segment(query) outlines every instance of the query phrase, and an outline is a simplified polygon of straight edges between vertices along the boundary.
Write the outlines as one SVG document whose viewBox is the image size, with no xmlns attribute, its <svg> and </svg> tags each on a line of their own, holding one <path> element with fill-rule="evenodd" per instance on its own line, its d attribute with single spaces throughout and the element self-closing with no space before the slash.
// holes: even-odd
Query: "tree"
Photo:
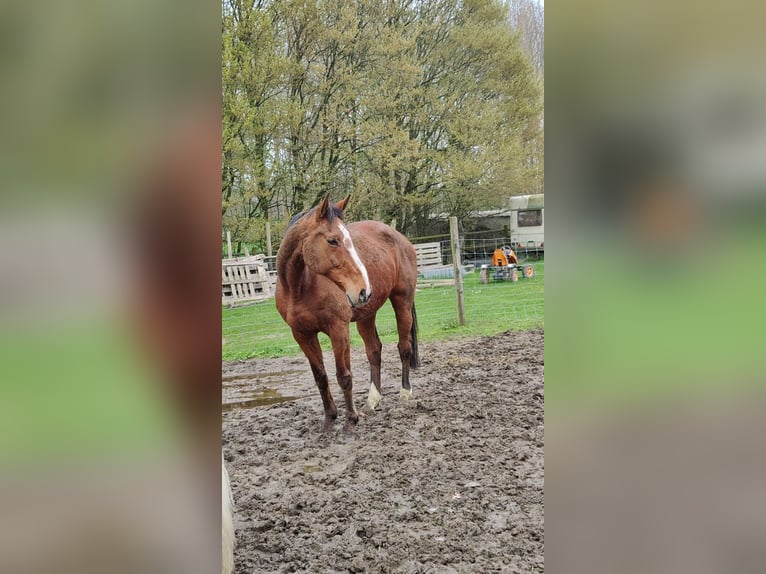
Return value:
<svg viewBox="0 0 766 574">
<path fill-rule="evenodd" d="M 504 205 L 513 189 L 529 189 L 537 175 L 534 161 L 542 107 L 540 85 L 509 23 L 509 13 L 498 0 L 313 0 L 225 0 L 223 15 L 224 138 L 222 191 L 225 226 L 240 240 L 257 240 L 268 218 L 277 230 L 291 214 L 311 205 L 328 192 L 337 197 L 352 192 L 351 218 L 397 219 L 399 228 L 413 236 L 424 231 L 435 213 L 447 212 L 464 218 L 479 208 Z"/>
<path fill-rule="evenodd" d="M 509 20 L 511 27 L 519 33 L 521 46 L 527 54 L 534 69 L 541 78 L 544 74 L 544 6 L 537 0 L 506 0 L 509 10 Z"/>
<path fill-rule="evenodd" d="M 542 85 L 544 74 L 544 7 L 538 0 L 506 0 L 509 8 L 509 22 L 511 26 L 519 35 L 520 44 L 527 55 Z M 530 175 L 531 180 L 528 186 L 528 192 L 542 193 L 544 188 L 544 139 L 543 118 L 541 113 L 539 125 L 528 131 L 526 136 L 525 159 Z"/>
<path fill-rule="evenodd" d="M 523 186 L 529 171 L 522 152 L 525 135 L 535 131 L 541 109 L 539 86 L 507 23 L 507 15 L 500 4 L 491 0 L 429 0 L 416 3 L 406 2 L 390 5 L 377 60 L 385 63 L 387 72 L 376 75 L 379 80 L 367 106 L 383 141 L 367 158 L 383 189 L 371 199 L 388 207 L 386 215 L 397 218 L 401 228 L 410 233 L 420 233 L 435 210 L 463 217 L 480 208 L 505 204 L 510 184 Z"/>
<path fill-rule="evenodd" d="M 279 113 L 289 62 L 279 51 L 279 31 L 274 27 L 275 16 L 267 0 L 226 0 L 223 7 L 222 53 L 223 107 L 223 137 L 222 206 L 225 226 L 238 240 L 254 241 L 263 236 L 263 222 L 272 207 L 277 204 L 280 184 L 284 176 L 277 151 L 278 142 L 274 137 L 279 125 Z"/>
</svg>

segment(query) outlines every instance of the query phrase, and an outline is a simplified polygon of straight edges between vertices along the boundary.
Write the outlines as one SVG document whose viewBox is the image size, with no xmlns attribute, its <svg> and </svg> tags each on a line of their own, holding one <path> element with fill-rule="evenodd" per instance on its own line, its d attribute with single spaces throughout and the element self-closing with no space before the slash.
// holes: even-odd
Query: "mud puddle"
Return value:
<svg viewBox="0 0 766 574">
<path fill-rule="evenodd" d="M 222 411 L 225 412 L 233 410 L 238 410 L 262 407 L 296 400 L 300 397 L 294 396 L 286 396 L 281 394 L 277 389 L 269 388 L 264 388 L 254 393 L 250 399 L 222 403 Z"/>
</svg>

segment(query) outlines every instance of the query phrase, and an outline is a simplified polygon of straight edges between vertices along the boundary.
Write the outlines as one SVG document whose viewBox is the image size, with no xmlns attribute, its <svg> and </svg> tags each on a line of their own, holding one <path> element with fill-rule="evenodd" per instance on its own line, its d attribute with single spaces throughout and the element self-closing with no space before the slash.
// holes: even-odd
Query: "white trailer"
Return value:
<svg viewBox="0 0 766 574">
<path fill-rule="evenodd" d="M 510 202 L 511 209 L 510 222 L 511 247 L 514 251 L 519 252 L 535 251 L 540 252 L 544 251 L 544 194 L 510 196 Z"/>
</svg>

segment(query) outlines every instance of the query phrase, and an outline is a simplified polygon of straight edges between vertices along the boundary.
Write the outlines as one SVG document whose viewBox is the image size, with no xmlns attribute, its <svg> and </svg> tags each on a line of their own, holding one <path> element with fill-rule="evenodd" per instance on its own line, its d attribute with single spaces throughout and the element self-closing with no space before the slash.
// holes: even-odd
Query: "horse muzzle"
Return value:
<svg viewBox="0 0 766 574">
<path fill-rule="evenodd" d="M 370 300 L 372 296 L 372 291 L 368 292 L 364 289 L 361 289 L 355 301 L 347 292 L 347 297 L 352 308 L 360 307 L 366 304 Z"/>
</svg>

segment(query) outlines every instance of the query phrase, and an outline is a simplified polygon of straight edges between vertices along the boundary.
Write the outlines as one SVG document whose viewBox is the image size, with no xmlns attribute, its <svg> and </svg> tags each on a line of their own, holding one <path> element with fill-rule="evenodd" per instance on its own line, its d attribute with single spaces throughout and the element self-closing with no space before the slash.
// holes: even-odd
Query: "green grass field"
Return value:
<svg viewBox="0 0 766 574">
<path fill-rule="evenodd" d="M 422 288 L 417 292 L 416 301 L 420 341 L 429 341 L 451 337 L 473 335 L 489 335 L 510 330 L 521 330 L 544 325 L 544 261 L 534 261 L 535 275 L 531 280 L 520 279 L 517 283 L 492 281 L 481 285 L 478 272 L 468 274 L 464 281 L 464 294 L 466 326 L 458 325 L 455 289 L 451 286 Z M 232 360 L 256 357 L 272 357 L 301 353 L 289 329 L 276 311 L 274 299 L 253 305 L 222 310 L 223 360 Z M 378 314 L 377 323 L 379 334 L 384 343 L 397 341 L 395 318 L 390 304 L 386 303 Z M 361 346 L 363 342 L 352 325 L 351 338 L 353 346 Z M 319 335 L 324 349 L 330 349 L 329 338 Z"/>
</svg>

